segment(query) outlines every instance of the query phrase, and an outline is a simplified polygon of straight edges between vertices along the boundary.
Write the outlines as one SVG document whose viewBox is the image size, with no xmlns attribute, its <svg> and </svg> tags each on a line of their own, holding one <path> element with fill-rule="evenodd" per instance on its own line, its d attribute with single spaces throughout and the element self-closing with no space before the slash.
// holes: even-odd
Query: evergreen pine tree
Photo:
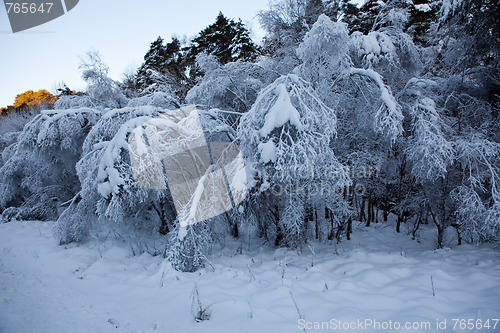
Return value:
<svg viewBox="0 0 500 333">
<path fill-rule="evenodd" d="M 249 35 L 249 33 L 241 21 L 236 22 L 227 18 L 220 11 L 215 23 L 202 30 L 197 37 L 193 40 L 191 45 L 188 50 L 187 55 L 188 60 L 194 63 L 196 56 L 201 53 L 205 53 L 215 55 L 221 64 L 225 64 L 239 60 L 246 61 L 254 61 L 260 52 L 258 46 L 254 44 Z"/>
<path fill-rule="evenodd" d="M 348 24 L 349 32 L 351 33 L 355 31 L 360 31 L 361 29 L 359 16 L 360 14 L 360 10 L 356 5 L 351 3 L 348 1 L 342 1 L 340 5 L 343 16 L 342 21 Z M 333 19 L 330 15 L 329 16 Z"/>
<path fill-rule="evenodd" d="M 432 23 L 436 21 L 437 17 L 437 9 L 434 1 L 424 0 L 415 0 L 410 8 L 410 15 L 407 27 L 406 26 L 405 32 L 412 36 L 415 43 L 421 45 L 425 47 L 429 46 L 429 36 L 428 31 Z"/>
<path fill-rule="evenodd" d="M 167 82 L 174 93 L 182 100 L 186 97 L 187 92 L 194 84 L 185 74 L 187 66 L 181 43 L 178 38 L 173 37 L 171 42 L 166 44 L 165 48 L 166 60 L 163 70 L 163 73 Z"/>
<path fill-rule="evenodd" d="M 150 48 L 144 57 L 145 61 L 138 71 L 136 81 L 137 79 L 137 84 L 140 90 L 143 90 L 152 85 L 154 82 L 151 71 L 158 72 L 162 72 L 163 67 L 166 61 L 166 49 L 163 43 L 163 39 L 159 36 L 153 43 L 152 41 Z"/>
<path fill-rule="evenodd" d="M 376 0 L 367 0 L 361 7 L 358 15 L 359 29 L 362 33 L 367 34 L 372 30 L 376 22 L 377 18 L 381 11 L 382 5 Z"/>
<path fill-rule="evenodd" d="M 177 38 L 173 38 L 171 42 L 163 46 L 163 39 L 159 36 L 156 41 L 152 42 L 149 50 L 144 57 L 145 61 L 137 73 L 136 79 L 138 88 L 142 94 L 157 91 L 162 91 L 172 93 L 176 95 L 182 99 L 191 85 L 187 85 L 187 79 L 184 74 L 185 68 L 185 64 L 180 42 Z"/>
</svg>

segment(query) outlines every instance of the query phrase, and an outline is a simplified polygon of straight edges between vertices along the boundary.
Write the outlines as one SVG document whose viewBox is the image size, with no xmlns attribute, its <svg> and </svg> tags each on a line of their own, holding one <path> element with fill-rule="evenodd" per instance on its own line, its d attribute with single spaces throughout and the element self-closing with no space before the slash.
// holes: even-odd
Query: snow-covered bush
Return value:
<svg viewBox="0 0 500 333">
<path fill-rule="evenodd" d="M 69 191 L 69 188 L 65 188 L 57 185 L 52 186 L 43 187 L 40 191 L 33 193 L 20 207 L 9 207 L 1 214 L 0 222 L 9 222 L 13 220 L 40 220 L 42 221 L 57 220 L 63 209 L 61 206 L 60 198 L 69 198 L 73 196 L 73 193 Z"/>
<path fill-rule="evenodd" d="M 187 227 L 184 235 L 182 238 L 178 237 L 177 233 L 172 233 L 170 241 L 170 245 L 166 255 L 173 267 L 177 270 L 184 272 L 193 272 L 205 266 L 206 256 L 210 248 L 210 243 L 212 239 L 213 230 L 211 228 L 213 222 L 204 221 Z"/>
<path fill-rule="evenodd" d="M 71 95 L 69 96 L 61 96 L 54 104 L 54 109 L 59 110 L 66 110 L 76 108 L 96 108 L 98 105 L 90 96 L 86 95 Z"/>
<path fill-rule="evenodd" d="M 496 240 L 500 231 L 500 205 L 495 201 L 492 206 L 485 205 L 478 193 L 471 188 L 466 186 L 460 186 L 454 190 L 453 195 L 458 207 L 456 212 L 457 216 L 457 226 L 460 237 L 469 243 L 476 244 L 489 241 Z"/>
<path fill-rule="evenodd" d="M 39 209 L 47 209 L 54 206 L 55 200 L 59 205 L 70 199 L 80 188 L 76 175 L 75 164 L 81 156 L 83 141 L 93 124 L 97 122 L 100 112 L 89 109 L 74 109 L 62 111 L 44 111 L 25 126 L 24 130 L 20 135 L 17 142 L 10 146 L 4 153 L 5 163 L 0 169 L 0 206 L 4 208 L 11 206 L 17 207 L 23 204 L 22 213 L 23 218 L 30 219 L 54 218 L 58 216 L 57 209 L 50 213 L 38 213 Z M 33 210 L 33 217 L 28 212 L 31 206 Z"/>
<path fill-rule="evenodd" d="M 168 94 L 164 92 L 153 92 L 153 93 L 145 95 L 141 97 L 134 98 L 129 100 L 127 106 L 131 108 L 136 108 L 142 106 L 146 106 L 148 105 L 165 109 L 173 109 L 179 107 L 179 103 L 178 98 L 174 95 Z"/>
<path fill-rule="evenodd" d="M 255 100 L 259 91 L 265 86 L 269 84 L 277 78 L 276 74 L 257 63 L 247 62 L 231 62 L 225 65 L 220 65 L 215 56 L 211 55 L 200 54 L 197 58 L 197 62 L 200 69 L 204 72 L 204 76 L 198 84 L 189 91 L 186 99 L 187 103 L 204 105 L 210 108 L 217 108 L 225 110 L 231 110 L 242 113 L 248 111 L 251 107 Z"/>
</svg>

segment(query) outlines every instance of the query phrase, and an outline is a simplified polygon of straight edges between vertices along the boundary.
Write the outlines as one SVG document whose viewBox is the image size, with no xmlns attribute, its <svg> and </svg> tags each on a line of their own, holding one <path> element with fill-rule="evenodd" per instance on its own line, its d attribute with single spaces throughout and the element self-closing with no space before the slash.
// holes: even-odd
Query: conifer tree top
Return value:
<svg viewBox="0 0 500 333">
<path fill-rule="evenodd" d="M 240 60 L 245 61 L 251 61 L 255 60 L 260 51 L 257 45 L 254 44 L 250 37 L 249 32 L 240 20 L 237 22 L 224 16 L 222 12 L 219 12 L 216 22 L 203 29 L 193 41 L 188 53 L 188 57 L 194 59 L 199 53 L 206 53 L 215 55 L 221 64 L 224 64 Z"/>
</svg>

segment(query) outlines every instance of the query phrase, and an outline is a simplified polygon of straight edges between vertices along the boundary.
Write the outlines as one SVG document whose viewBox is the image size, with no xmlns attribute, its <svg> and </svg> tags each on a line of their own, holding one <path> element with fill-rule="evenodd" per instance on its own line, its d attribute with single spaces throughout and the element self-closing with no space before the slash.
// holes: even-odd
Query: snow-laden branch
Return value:
<svg viewBox="0 0 500 333">
<path fill-rule="evenodd" d="M 375 129 L 377 132 L 386 134 L 391 140 L 393 143 L 397 137 L 401 135 L 403 131 L 402 122 L 404 118 L 401 111 L 401 107 L 397 102 L 387 86 L 383 82 L 382 77 L 378 73 L 371 69 L 352 68 L 347 72 L 351 75 L 360 75 L 368 78 L 376 84 L 380 92 L 380 97 L 382 104 L 375 113 Z"/>
</svg>

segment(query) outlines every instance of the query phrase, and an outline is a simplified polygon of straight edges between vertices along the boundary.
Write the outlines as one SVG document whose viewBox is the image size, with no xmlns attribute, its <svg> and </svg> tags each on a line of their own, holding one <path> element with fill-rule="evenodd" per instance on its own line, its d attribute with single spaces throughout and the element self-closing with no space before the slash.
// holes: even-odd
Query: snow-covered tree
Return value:
<svg viewBox="0 0 500 333">
<path fill-rule="evenodd" d="M 170 234 L 172 240 L 163 239 L 163 246 L 169 250 L 163 254 L 172 258 L 174 266 L 182 270 L 194 270 L 200 267 L 213 231 L 204 220 L 216 219 L 224 210 L 219 210 L 221 201 L 230 200 L 222 198 L 221 189 L 227 192 L 226 185 L 216 187 L 217 179 L 203 183 L 204 190 L 197 196 L 199 184 L 210 177 L 200 169 L 199 182 L 189 182 L 181 175 L 176 178 L 180 171 L 201 167 L 199 158 L 208 163 L 205 172 L 215 169 L 225 168 L 225 177 L 231 180 L 236 171 L 232 170 L 232 164 L 217 165 L 216 158 L 221 158 L 224 153 L 217 150 L 217 143 L 230 142 L 234 139 L 231 128 L 217 121 L 217 110 L 200 113 L 200 119 L 196 122 L 190 121 L 198 117 L 198 113 L 191 113 L 186 117 L 186 112 L 197 111 L 193 108 L 176 109 L 177 104 L 168 99 L 162 99 L 162 93 L 154 93 L 153 98 L 143 97 L 131 100 L 128 107 L 107 111 L 86 137 L 81 158 L 76 167 L 82 188 L 58 220 L 57 229 L 61 242 L 82 241 L 104 229 L 109 229 L 126 240 L 130 237 L 155 239 L 155 235 Z M 190 142 L 196 138 L 195 144 L 206 137 L 212 152 L 204 157 L 197 145 L 183 155 L 179 152 L 169 155 L 174 149 L 188 149 Z M 191 225 L 188 220 L 192 214 L 202 217 L 197 225 Z M 231 185 L 232 200 L 236 203 L 240 202 L 238 192 Z M 191 196 L 186 197 L 188 184 L 197 185 Z M 201 122 L 204 128 L 195 126 Z M 211 158 L 215 164 L 211 167 Z M 185 183 L 179 183 L 183 178 Z"/>
<path fill-rule="evenodd" d="M 112 222 L 119 227 L 126 227 L 143 220 L 138 226 L 150 231 L 155 228 L 159 229 L 160 225 L 152 217 L 154 213 L 151 203 L 152 194 L 136 185 L 133 177 L 128 153 L 127 136 L 134 129 L 158 114 L 163 110 L 153 106 L 139 106 L 107 111 L 92 128 L 83 142 L 81 159 L 76 163 L 76 169 L 81 187 L 81 191 L 75 195 L 70 205 L 58 220 L 58 233 L 62 243 L 85 240 L 90 234 L 99 220 Z M 157 194 L 156 202 L 165 200 L 161 195 Z"/>
<path fill-rule="evenodd" d="M 360 115 L 366 119 L 361 109 L 366 108 L 373 118 L 372 124 L 375 132 L 383 133 L 393 141 L 402 131 L 401 123 L 402 117 L 400 107 L 392 94 L 390 87 L 385 84 L 381 75 L 371 68 L 354 68 L 348 49 L 358 47 L 360 52 L 374 53 L 389 52 L 394 48 L 388 37 L 382 42 L 376 41 L 375 37 L 354 35 L 349 39 L 347 28 L 345 24 L 332 22 L 326 15 L 321 15 L 318 20 L 307 34 L 298 49 L 298 54 L 303 62 L 298 68 L 298 72 L 306 79 L 314 83 L 321 93 L 322 98 L 329 106 L 338 107 L 343 114 L 351 106 L 356 106 L 357 110 L 351 113 Z M 378 101 L 358 98 L 357 88 L 367 95 L 377 96 Z M 374 50 L 368 50 L 368 44 Z"/>
<path fill-rule="evenodd" d="M 425 94 L 424 91 L 432 90 L 438 83 L 432 80 L 427 79 L 412 79 L 407 83 L 406 91 L 414 97 L 412 102 L 408 107 L 409 114 L 412 119 L 412 135 L 407 144 L 406 153 L 409 161 L 412 162 L 412 174 L 418 179 L 425 179 L 434 180 L 445 176 L 450 165 L 453 164 L 455 157 L 455 150 L 452 142 L 449 138 L 450 129 L 444 117 L 438 112 L 436 102 L 431 96 Z"/>
<path fill-rule="evenodd" d="M 324 190 L 324 195 L 332 195 L 336 190 L 349 184 L 349 177 L 345 168 L 335 157 L 329 145 L 336 132 L 336 114 L 320 100 L 311 85 L 296 75 L 291 74 L 282 77 L 261 91 L 250 111 L 243 116 L 239 128 L 239 137 L 243 152 L 248 164 L 252 166 L 253 177 L 257 179 L 256 185 L 260 192 L 270 196 L 265 199 L 268 208 L 274 217 L 274 229 L 277 245 L 283 243 L 296 243 L 297 231 L 304 226 L 304 221 L 312 208 L 316 209 L 316 203 L 310 201 L 312 193 Z M 302 201 L 305 208 L 300 215 L 293 206 Z"/>
<path fill-rule="evenodd" d="M 108 77 L 109 68 L 102 60 L 98 51 L 89 51 L 85 56 L 81 58 L 80 68 L 82 72 L 82 79 L 88 83 L 87 91 L 92 100 L 100 106 L 108 108 L 114 108 L 126 106 L 127 100 L 123 94 L 118 83 Z"/>
<path fill-rule="evenodd" d="M 410 171 L 413 177 L 423 185 L 422 191 L 425 198 L 426 205 L 438 230 L 438 247 L 443 247 L 443 231 L 451 224 L 450 216 L 446 212 L 451 212 L 450 202 L 448 194 L 453 185 L 447 181 L 450 168 L 455 163 L 456 153 L 452 137 L 452 131 L 442 109 L 439 109 L 440 96 L 438 82 L 430 79 L 412 79 L 407 84 L 404 91 L 405 95 L 402 99 L 410 119 L 408 133 L 403 154 L 410 165 Z M 398 193 L 398 200 L 401 200 L 401 193 Z"/>
<path fill-rule="evenodd" d="M 259 12 L 258 17 L 260 23 L 262 27 L 267 33 L 263 40 L 263 50 L 264 54 L 270 57 L 269 62 L 273 64 L 272 68 L 281 75 L 285 75 L 291 72 L 300 62 L 295 51 L 307 31 L 306 16 L 306 9 L 307 3 L 303 0 L 277 0 L 270 2 L 269 9 Z"/>
<path fill-rule="evenodd" d="M 458 160 L 464 173 L 463 185 L 456 188 L 453 192 L 457 207 L 457 228 L 461 236 L 469 243 L 479 243 L 498 239 L 500 231 L 500 144 L 489 140 L 482 135 L 478 134 L 472 136 L 459 139 L 455 144 Z"/>
<path fill-rule="evenodd" d="M 307 33 L 304 38 L 303 42 L 298 46 L 297 53 L 299 58 L 303 63 L 299 66 L 298 70 L 302 77 L 312 83 L 321 96 L 330 94 L 332 90 L 331 87 L 335 78 L 342 74 L 352 65 L 348 55 L 350 43 L 347 27 L 345 23 L 331 21 L 326 15 L 322 14 Z"/>
<path fill-rule="evenodd" d="M 328 105 L 336 110 L 340 122 L 338 137 L 334 145 L 337 156 L 351 168 L 353 184 L 349 196 L 353 206 L 358 209 L 358 218 L 368 225 L 376 219 L 374 206 L 376 202 L 384 202 L 383 208 L 386 218 L 393 193 L 400 197 L 404 160 L 398 152 L 398 139 L 403 133 L 403 114 L 398 95 L 402 84 L 409 75 L 414 75 L 420 66 L 420 61 L 412 42 L 400 31 L 396 29 L 373 31 L 365 35 L 360 32 L 353 32 L 350 36 L 344 23 L 333 22 L 323 14 L 307 34 L 298 49 L 299 56 L 303 62 L 295 71 L 315 83 L 320 91 L 321 99 Z M 386 171 L 388 167 L 401 170 L 399 179 Z M 396 190 L 392 189 L 395 183 L 400 183 Z M 383 165 L 385 172 L 380 172 Z"/>
<path fill-rule="evenodd" d="M 443 233 L 448 226 L 453 225 L 457 230 L 459 237 L 468 242 L 479 242 L 495 239 L 498 234 L 498 184 L 500 147 L 497 142 L 487 137 L 489 127 L 487 111 L 483 116 L 484 124 L 476 124 L 474 117 L 469 117 L 465 111 L 454 112 L 450 109 L 461 105 L 460 100 L 455 100 L 453 94 L 448 95 L 452 80 L 422 78 L 410 80 L 405 88 L 402 100 L 410 119 L 405 151 L 405 155 L 410 165 L 411 174 L 421 185 L 419 191 L 424 197 L 425 205 L 438 229 L 438 246 L 443 246 Z M 478 108 L 477 112 L 481 112 L 482 108 Z"/>
</svg>

